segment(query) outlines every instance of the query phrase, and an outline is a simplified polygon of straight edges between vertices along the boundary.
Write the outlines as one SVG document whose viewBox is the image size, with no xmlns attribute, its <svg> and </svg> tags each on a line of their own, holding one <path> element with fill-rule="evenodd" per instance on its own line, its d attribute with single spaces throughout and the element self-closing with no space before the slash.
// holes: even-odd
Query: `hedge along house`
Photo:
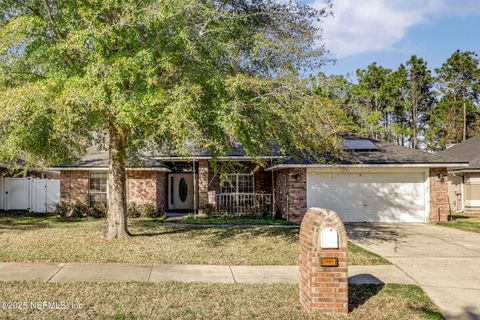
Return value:
<svg viewBox="0 0 480 320">
<path fill-rule="evenodd" d="M 476 213 L 480 213 L 480 134 L 461 143 L 455 145 L 439 153 L 440 155 L 452 157 L 460 161 L 468 162 L 468 167 L 453 168 L 449 170 L 449 193 L 450 209 L 455 212 Z"/>
<path fill-rule="evenodd" d="M 127 201 L 140 203 L 155 203 L 158 212 L 192 211 L 196 209 L 243 214 L 253 212 L 264 211 L 286 219 L 296 221 L 301 220 L 307 208 L 315 206 L 329 208 L 339 213 L 340 217 L 347 222 L 369 221 L 374 222 L 426 222 L 446 220 L 448 216 L 448 169 L 469 164 L 448 157 L 411 149 L 367 138 L 345 137 L 344 144 L 350 154 L 348 160 L 335 161 L 328 164 L 317 164 L 300 157 L 266 156 L 261 158 L 266 165 L 261 167 L 239 147 L 234 151 L 217 159 L 216 164 L 226 164 L 221 176 L 208 153 L 200 152 L 190 157 L 181 157 L 167 154 L 145 159 L 142 165 L 127 168 Z M 52 168 L 61 171 L 61 200 L 81 201 L 93 205 L 106 200 L 107 152 L 93 152 L 86 155 L 77 163 L 69 167 Z"/>
</svg>

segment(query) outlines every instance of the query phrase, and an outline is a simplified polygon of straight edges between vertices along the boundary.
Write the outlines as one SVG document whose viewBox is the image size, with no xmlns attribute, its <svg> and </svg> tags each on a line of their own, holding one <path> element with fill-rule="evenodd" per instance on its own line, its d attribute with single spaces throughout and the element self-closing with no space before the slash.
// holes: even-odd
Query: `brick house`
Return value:
<svg viewBox="0 0 480 320">
<path fill-rule="evenodd" d="M 196 209 L 231 207 L 238 213 L 248 212 L 249 208 L 263 205 L 276 216 L 295 221 L 301 220 L 307 208 L 315 206 L 329 208 L 337 212 L 344 221 L 415 222 L 428 222 L 448 219 L 448 168 L 466 166 L 466 163 L 448 157 L 411 149 L 367 138 L 347 137 L 343 143 L 350 153 L 349 159 L 325 164 L 317 164 L 299 157 L 269 156 L 253 159 L 239 148 L 223 157 L 217 158 L 217 165 L 213 167 L 211 158 L 206 152 L 200 152 L 191 157 L 184 157 L 168 154 L 143 158 L 143 164 L 127 167 L 127 200 L 131 202 L 155 204 L 158 212 L 187 212 Z M 60 171 L 61 181 L 61 199 L 94 204 L 107 201 L 107 151 L 95 151 L 87 154 L 72 166 L 62 166 L 51 169 Z M 222 163 L 236 164 L 231 171 L 220 174 L 216 167 Z"/>
<path fill-rule="evenodd" d="M 452 211 L 468 213 L 480 213 L 480 134 L 461 143 L 455 145 L 439 153 L 440 155 L 452 157 L 460 161 L 464 161 L 468 162 L 468 167 L 452 168 L 449 170 L 448 183 L 450 206 Z"/>
</svg>

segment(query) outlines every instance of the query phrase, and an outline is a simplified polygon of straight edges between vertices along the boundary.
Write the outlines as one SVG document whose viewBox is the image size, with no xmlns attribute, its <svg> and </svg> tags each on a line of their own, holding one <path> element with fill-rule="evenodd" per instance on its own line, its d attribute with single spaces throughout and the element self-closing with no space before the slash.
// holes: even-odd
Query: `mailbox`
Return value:
<svg viewBox="0 0 480 320">
<path fill-rule="evenodd" d="M 320 246 L 322 249 L 327 248 L 335 248 L 335 249 L 339 248 L 339 242 L 338 233 L 336 229 L 331 227 L 326 227 L 321 230 L 320 235 Z"/>
<path fill-rule="evenodd" d="M 305 214 L 300 229 L 300 246 L 299 267 L 300 275 L 299 279 L 300 303 L 307 312 L 319 311 L 331 313 L 348 314 L 348 245 L 346 232 L 342 221 L 336 212 L 329 209 L 309 208 Z"/>
</svg>

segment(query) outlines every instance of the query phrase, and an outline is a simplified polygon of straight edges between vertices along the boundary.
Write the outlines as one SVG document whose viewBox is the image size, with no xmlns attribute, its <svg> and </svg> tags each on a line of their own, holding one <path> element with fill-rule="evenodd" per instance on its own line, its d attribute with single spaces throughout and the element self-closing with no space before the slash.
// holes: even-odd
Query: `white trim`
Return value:
<svg viewBox="0 0 480 320">
<path fill-rule="evenodd" d="M 468 166 L 467 163 L 459 165 L 460 164 L 444 163 L 420 163 L 418 164 L 286 164 L 276 165 L 272 167 L 265 169 L 265 171 L 273 171 L 290 168 L 340 168 L 338 169 L 347 168 L 404 168 L 430 168 L 445 167 L 447 168 L 463 166 Z"/>
<path fill-rule="evenodd" d="M 428 171 L 428 168 L 418 167 L 314 167 L 310 168 L 306 168 L 311 172 L 330 173 L 350 173 L 367 172 L 378 173 L 385 172 L 383 173 L 392 172 L 419 172 L 424 173 L 422 172 Z"/>
<path fill-rule="evenodd" d="M 256 157 L 250 156 L 220 156 L 215 158 L 218 160 L 231 160 L 246 161 L 258 159 L 283 159 L 287 157 L 283 156 L 260 156 Z M 173 162 L 180 161 L 192 161 L 193 157 L 192 156 L 178 157 L 164 157 L 158 156 L 160 157 L 153 157 L 153 159 L 158 160 L 169 161 Z M 210 160 L 214 158 L 210 156 L 209 156 L 195 156 L 195 161 L 202 160 Z"/>
<path fill-rule="evenodd" d="M 468 175 L 467 180 L 465 183 L 468 185 L 479 185 L 480 183 L 480 177 L 475 176 L 473 177 L 469 176 Z"/>
<path fill-rule="evenodd" d="M 430 204 L 431 197 L 430 188 L 430 174 L 428 169 L 424 171 L 425 181 L 424 183 L 425 187 L 425 194 L 424 199 L 425 203 L 424 208 L 425 208 L 424 217 L 424 223 L 428 223 L 430 219 L 430 209 L 431 211 Z"/>
<path fill-rule="evenodd" d="M 480 207 L 480 200 L 471 200 L 467 201 L 469 202 L 467 206 L 470 207 Z"/>
<path fill-rule="evenodd" d="M 466 168 L 468 169 L 462 169 L 454 170 L 456 169 L 450 170 L 452 173 L 479 173 L 480 171 L 480 169 L 470 169 Z"/>
<path fill-rule="evenodd" d="M 48 171 L 108 171 L 108 167 L 53 167 L 48 169 Z M 139 168 L 126 168 L 126 171 L 150 171 L 167 172 L 171 172 L 171 170 L 166 168 L 146 167 L 141 167 Z"/>
</svg>

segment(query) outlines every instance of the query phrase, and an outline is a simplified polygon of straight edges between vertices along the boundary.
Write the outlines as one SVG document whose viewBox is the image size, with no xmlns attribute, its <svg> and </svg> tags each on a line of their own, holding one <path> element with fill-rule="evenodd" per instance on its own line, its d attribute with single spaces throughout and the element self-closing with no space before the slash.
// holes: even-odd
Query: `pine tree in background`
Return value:
<svg viewBox="0 0 480 320">
<path fill-rule="evenodd" d="M 478 106 L 480 91 L 480 72 L 478 55 L 473 52 L 456 50 L 440 68 L 435 69 L 437 76 L 436 81 L 441 97 L 440 101 L 433 110 L 430 118 L 428 136 L 431 141 L 430 146 L 434 149 L 444 149 L 448 144 L 457 143 L 463 141 L 477 133 L 479 114 Z"/>
</svg>

